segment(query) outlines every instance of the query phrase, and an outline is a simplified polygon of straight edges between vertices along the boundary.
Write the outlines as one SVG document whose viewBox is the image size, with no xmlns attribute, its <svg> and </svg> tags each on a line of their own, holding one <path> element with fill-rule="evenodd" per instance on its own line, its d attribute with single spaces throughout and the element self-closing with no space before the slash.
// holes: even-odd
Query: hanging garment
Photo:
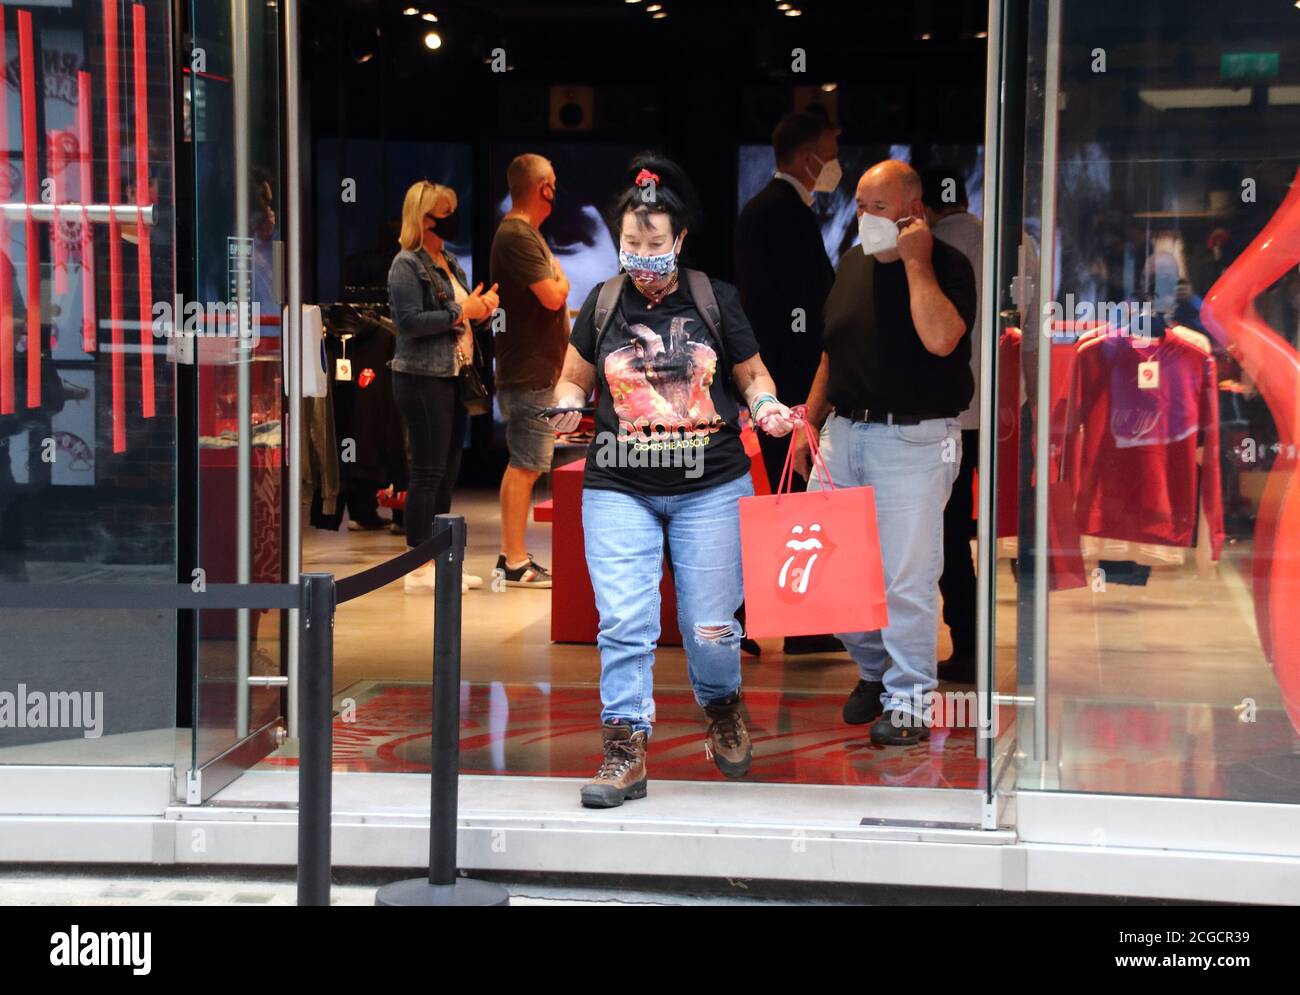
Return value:
<svg viewBox="0 0 1300 995">
<path fill-rule="evenodd" d="M 336 531 L 339 522 L 335 520 L 331 526 L 328 520 L 336 518 L 337 502 L 340 489 L 339 453 L 332 404 L 327 385 L 327 394 L 323 397 L 303 397 L 302 446 L 305 457 L 302 461 L 301 472 L 304 493 L 313 495 L 314 506 L 317 510 L 313 515 L 311 525 Z"/>
<path fill-rule="evenodd" d="M 383 305 L 334 304 L 327 309 L 325 321 L 334 416 L 339 449 L 347 448 L 340 462 L 341 491 L 350 491 L 354 486 L 370 493 L 393 484 L 403 490 L 407 482 L 407 464 L 403 421 L 392 395 L 392 372 L 388 365 L 394 354 L 396 330 Z M 341 380 L 336 377 L 336 361 L 346 356 L 351 368 L 350 379 Z M 350 335 L 345 344 L 341 335 Z"/>
<path fill-rule="evenodd" d="M 1060 471 L 1066 422 L 1066 401 L 1074 351 L 1073 343 L 1053 342 L 1051 361 L 1051 409 L 1049 417 L 1049 466 L 1047 540 L 1048 587 L 1052 592 L 1086 586 L 1088 577 L 1082 557 L 1080 538 L 1073 514 L 1072 493 L 1068 484 L 1062 483 Z M 1019 514 L 1020 460 L 1034 460 L 1034 441 L 1033 405 L 1022 397 L 1021 355 L 1022 335 L 1020 328 L 1009 327 L 999 340 L 999 372 L 997 428 L 997 464 L 995 497 L 997 513 L 996 538 L 1017 538 L 1020 530 Z M 1022 452 L 1022 437 L 1027 444 Z"/>
<path fill-rule="evenodd" d="M 1164 337 L 1156 340 L 1099 334 L 1079 344 L 1074 370 L 1063 472 L 1074 481 L 1076 519 L 1082 534 L 1185 547 L 1195 546 L 1199 508 L 1203 502 L 1215 560 L 1223 542 L 1216 365 L 1206 336 L 1180 326 L 1171 326 Z"/>
</svg>

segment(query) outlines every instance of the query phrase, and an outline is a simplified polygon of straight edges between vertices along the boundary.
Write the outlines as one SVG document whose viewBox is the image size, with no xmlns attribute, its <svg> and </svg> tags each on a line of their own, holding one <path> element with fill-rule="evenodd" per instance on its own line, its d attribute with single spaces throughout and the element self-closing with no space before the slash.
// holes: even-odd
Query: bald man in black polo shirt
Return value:
<svg viewBox="0 0 1300 995">
<path fill-rule="evenodd" d="M 873 722 L 869 738 L 876 745 L 907 745 L 928 738 L 926 701 L 937 684 L 938 581 L 943 565 L 943 513 L 961 462 L 961 437 L 957 418 L 973 396 L 969 333 L 975 319 L 976 293 L 973 269 L 961 252 L 933 238 L 925 219 L 920 178 L 907 163 L 887 159 L 864 173 L 856 188 L 861 244 L 844 254 L 825 308 L 823 354 L 807 403 L 809 420 L 820 429 L 820 446 L 830 475 L 837 486 L 871 485 L 875 490 L 889 617 L 888 627 L 873 632 L 837 633 L 859 668 L 860 680 L 844 706 L 844 720 L 852 725 Z M 801 474 L 808 476 L 807 442 L 795 454 Z M 809 490 L 822 485 L 814 474 Z"/>
</svg>

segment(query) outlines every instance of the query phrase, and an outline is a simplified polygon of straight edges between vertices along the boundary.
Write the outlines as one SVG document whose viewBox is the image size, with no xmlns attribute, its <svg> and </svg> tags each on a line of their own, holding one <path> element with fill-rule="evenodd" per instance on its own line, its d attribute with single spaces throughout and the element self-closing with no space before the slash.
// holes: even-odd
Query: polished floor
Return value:
<svg viewBox="0 0 1300 995">
<path fill-rule="evenodd" d="M 1012 760 L 1010 779 L 1028 788 L 1300 802 L 1300 765 L 1295 734 L 1281 709 L 1280 692 L 1258 645 L 1249 590 L 1249 546 L 1235 545 L 1216 566 L 1190 553 L 1157 563 L 1146 586 L 1095 585 L 1050 594 L 1046 738 L 1037 742 L 1031 710 L 1008 704 L 999 709 L 1000 747 Z M 586 777 L 599 761 L 599 662 L 595 647 L 549 642 L 549 592 L 484 587 L 463 596 L 462 767 L 466 772 Z M 976 731 L 966 722 L 938 723 L 930 740 L 911 747 L 872 748 L 864 728 L 843 725 L 839 709 L 857 674 L 845 653 L 784 657 L 779 641 L 764 641 L 762 656 L 744 659 L 745 695 L 756 754 L 751 780 L 800 783 L 980 788 L 987 783 L 987 763 L 976 756 Z M 340 608 L 336 625 L 336 768 L 363 771 L 428 771 L 433 599 L 406 595 L 397 583 Z M 703 754 L 703 716 L 690 695 L 681 648 L 660 649 L 655 670 L 658 720 L 649 760 L 654 777 L 708 781 L 721 777 Z M 404 541 L 388 533 L 310 532 L 304 540 L 305 569 L 347 575 L 402 551 Z M 998 690 L 1006 695 L 1035 695 L 1034 683 L 1017 684 L 1015 656 L 1016 584 L 1005 556 L 995 579 Z M 468 519 L 467 571 L 488 577 L 498 549 L 495 494 L 460 494 L 455 510 Z M 528 546 L 542 563 L 549 562 L 549 526 L 532 524 Z M 290 748 L 264 760 L 265 768 L 294 764 Z M 1120 559 L 1121 550 L 1090 547 L 1084 553 Z M 939 656 L 949 652 L 946 629 L 940 631 Z M 940 691 L 969 692 L 969 687 L 941 685 Z"/>
<path fill-rule="evenodd" d="M 935 729 L 928 744 L 889 749 L 869 745 L 864 728 L 845 726 L 840 717 L 840 694 L 752 690 L 745 696 L 755 764 L 747 780 L 780 783 L 978 788 L 984 767 L 976 758 L 974 729 Z M 465 682 L 461 694 L 461 768 L 464 773 L 588 777 L 599 761 L 599 735 L 593 733 L 592 715 L 600 712 L 597 688 Z M 429 772 L 431 696 L 428 684 L 360 682 L 339 695 L 340 713 L 334 724 L 336 770 L 367 772 Z M 653 777 L 680 780 L 723 780 L 704 750 L 704 723 L 690 693 L 672 691 L 657 697 L 657 719 L 649 755 Z M 281 753 L 264 762 L 265 768 L 293 765 L 292 754 Z"/>
</svg>

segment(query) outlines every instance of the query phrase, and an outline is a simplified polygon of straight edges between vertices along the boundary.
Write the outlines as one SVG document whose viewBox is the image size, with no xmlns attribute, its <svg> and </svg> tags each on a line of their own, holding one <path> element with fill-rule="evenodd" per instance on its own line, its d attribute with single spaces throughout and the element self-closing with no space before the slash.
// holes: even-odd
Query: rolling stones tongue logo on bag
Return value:
<svg viewBox="0 0 1300 995">
<path fill-rule="evenodd" d="M 799 524 L 793 525 L 784 545 L 789 554 L 784 558 L 777 580 L 778 596 L 788 603 L 798 603 L 808 591 L 815 578 L 821 575 L 817 568 L 820 560 L 824 570 L 825 561 L 836 548 L 825 534 L 820 523 L 814 522 L 806 526 Z"/>
</svg>

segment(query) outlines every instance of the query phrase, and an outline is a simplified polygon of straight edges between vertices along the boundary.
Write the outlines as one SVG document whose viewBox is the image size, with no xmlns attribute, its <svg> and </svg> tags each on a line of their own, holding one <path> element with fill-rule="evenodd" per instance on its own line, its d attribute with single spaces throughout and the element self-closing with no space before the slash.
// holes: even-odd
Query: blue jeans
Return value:
<svg viewBox="0 0 1300 995">
<path fill-rule="evenodd" d="M 937 633 L 940 608 L 938 582 L 943 566 L 943 513 L 961 464 L 961 438 L 957 419 L 930 419 L 914 426 L 852 421 L 831 413 L 820 433 L 820 450 L 834 485 L 874 487 L 889 618 L 888 627 L 870 632 L 837 633 L 866 681 L 882 681 L 886 689 L 881 699 L 886 709 L 898 709 L 920 716 L 927 694 L 937 686 Z M 815 474 L 807 489 L 816 491 L 822 486 Z"/>
<path fill-rule="evenodd" d="M 734 480 L 701 490 L 674 496 L 638 495 L 593 488 L 583 492 L 583 520 L 586 558 L 600 619 L 597 641 L 601 657 L 602 723 L 620 719 L 649 734 L 655 717 L 652 670 L 660 626 L 660 584 L 666 540 L 674 579 L 678 620 L 687 660 L 688 679 L 701 706 L 738 690 L 741 683 L 740 652 L 741 627 L 735 615 L 743 599 L 738 500 L 754 493 L 748 474 Z"/>
</svg>

